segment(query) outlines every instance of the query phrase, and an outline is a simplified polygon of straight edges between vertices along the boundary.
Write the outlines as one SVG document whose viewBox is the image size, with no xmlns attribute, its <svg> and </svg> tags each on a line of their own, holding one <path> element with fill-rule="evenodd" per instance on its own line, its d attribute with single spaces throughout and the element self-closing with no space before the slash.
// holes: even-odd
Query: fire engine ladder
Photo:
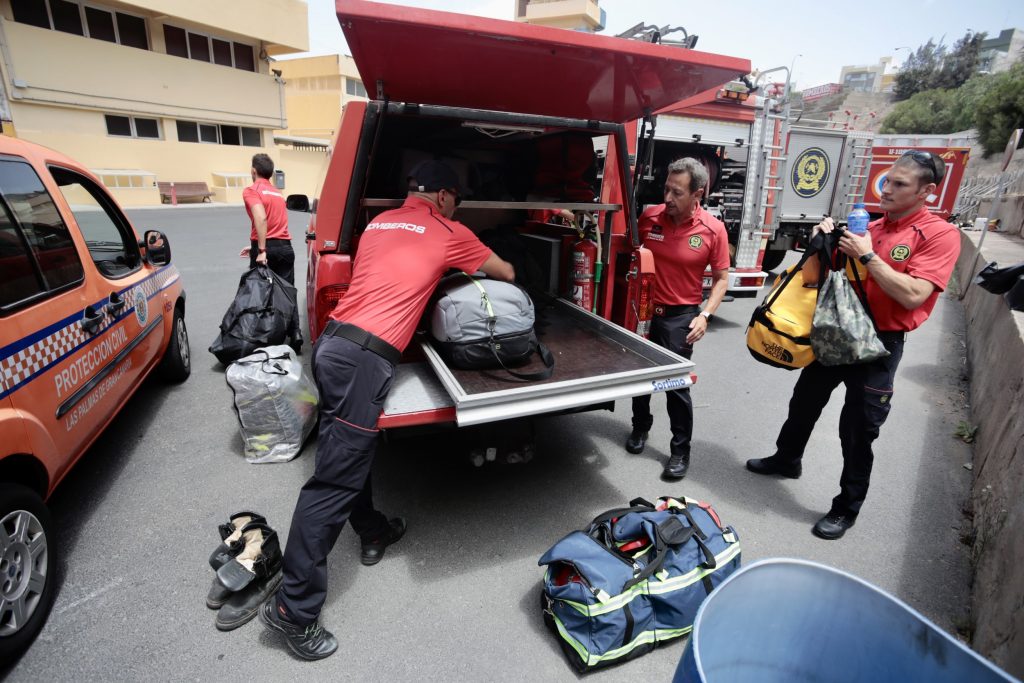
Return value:
<svg viewBox="0 0 1024 683">
<path fill-rule="evenodd" d="M 766 99 L 760 113 L 754 120 L 751 130 L 751 146 L 749 151 L 746 180 L 743 196 L 743 217 L 736 249 L 735 264 L 737 270 L 757 270 L 760 254 L 777 229 L 779 222 L 776 210 L 786 174 L 787 162 L 785 146 L 789 128 L 789 105 L 788 101 L 778 110 L 774 100 Z M 779 129 L 779 138 L 775 140 L 776 123 Z"/>
<path fill-rule="evenodd" d="M 852 210 L 855 203 L 863 201 L 872 158 L 873 136 L 870 132 L 862 131 L 849 131 L 847 141 L 847 153 L 844 153 L 844 169 L 840 176 L 841 180 L 837 195 L 843 200 L 839 210 L 839 216 L 848 215 Z"/>
</svg>

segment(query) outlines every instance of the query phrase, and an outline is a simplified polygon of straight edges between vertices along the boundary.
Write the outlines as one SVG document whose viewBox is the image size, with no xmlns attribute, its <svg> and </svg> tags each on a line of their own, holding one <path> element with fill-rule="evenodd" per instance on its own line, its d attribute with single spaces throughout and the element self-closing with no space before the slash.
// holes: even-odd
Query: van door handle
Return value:
<svg viewBox="0 0 1024 683">
<path fill-rule="evenodd" d="M 83 316 L 80 322 L 82 329 L 91 334 L 95 334 L 102 323 L 104 318 L 103 311 L 104 306 L 100 306 L 96 308 L 92 306 L 87 306 L 83 312 Z"/>
<path fill-rule="evenodd" d="M 109 302 L 107 306 L 111 313 L 118 313 L 126 306 L 126 299 L 117 292 L 111 292 L 109 298 Z"/>
</svg>

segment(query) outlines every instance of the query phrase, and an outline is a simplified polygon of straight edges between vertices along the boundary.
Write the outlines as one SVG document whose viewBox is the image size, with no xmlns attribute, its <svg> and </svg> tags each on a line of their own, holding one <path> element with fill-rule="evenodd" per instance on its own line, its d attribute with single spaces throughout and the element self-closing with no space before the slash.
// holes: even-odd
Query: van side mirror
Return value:
<svg viewBox="0 0 1024 683">
<path fill-rule="evenodd" d="M 144 250 L 146 261 L 152 265 L 161 266 L 169 264 L 171 260 L 171 250 L 168 239 L 162 232 L 155 230 L 149 230 L 144 233 L 144 237 L 139 247 Z"/>
<path fill-rule="evenodd" d="M 310 212 L 310 203 L 307 195 L 301 194 L 293 194 L 286 197 L 286 209 L 291 211 Z"/>
</svg>

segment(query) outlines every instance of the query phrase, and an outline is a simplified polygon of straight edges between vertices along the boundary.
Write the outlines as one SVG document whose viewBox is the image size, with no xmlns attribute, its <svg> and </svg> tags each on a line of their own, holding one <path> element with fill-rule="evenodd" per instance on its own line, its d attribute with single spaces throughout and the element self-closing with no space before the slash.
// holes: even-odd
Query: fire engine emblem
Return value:
<svg viewBox="0 0 1024 683">
<path fill-rule="evenodd" d="M 909 246 L 901 244 L 893 247 L 890 252 L 891 259 L 896 262 L 901 262 L 907 260 L 911 254 L 911 250 Z"/>
<path fill-rule="evenodd" d="M 132 299 L 135 315 L 140 327 L 144 327 L 148 319 L 148 303 L 146 295 L 141 286 L 136 286 L 132 293 Z"/>
<path fill-rule="evenodd" d="M 691 248 L 695 249 L 699 249 L 703 242 L 702 237 L 698 235 L 694 235 L 689 238 L 688 243 Z"/>
<path fill-rule="evenodd" d="M 830 173 L 830 164 L 827 155 L 821 148 L 812 147 L 803 151 L 797 158 L 794 165 L 791 181 L 795 193 L 801 198 L 811 198 L 820 193 L 824 187 Z"/>
</svg>

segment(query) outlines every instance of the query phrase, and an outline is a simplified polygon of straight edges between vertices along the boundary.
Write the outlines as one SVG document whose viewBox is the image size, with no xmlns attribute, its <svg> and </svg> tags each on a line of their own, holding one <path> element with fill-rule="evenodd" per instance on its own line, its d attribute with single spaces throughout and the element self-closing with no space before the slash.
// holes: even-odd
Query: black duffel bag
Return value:
<svg viewBox="0 0 1024 683">
<path fill-rule="evenodd" d="M 515 377 L 525 380 L 548 379 L 553 373 L 554 359 L 551 353 L 538 339 L 534 329 L 535 315 L 533 302 L 523 288 L 513 283 L 475 277 L 460 273 L 442 280 L 436 291 L 430 317 L 430 330 L 436 346 L 448 364 L 458 369 L 485 369 L 502 368 Z M 518 372 L 509 368 L 525 365 L 536 351 L 546 368 L 536 372 Z"/>
<path fill-rule="evenodd" d="M 220 333 L 208 349 L 225 365 L 251 354 L 258 348 L 285 343 L 296 307 L 296 289 L 266 266 L 258 265 L 242 275 L 234 300 L 224 316 L 220 326 Z"/>
</svg>

